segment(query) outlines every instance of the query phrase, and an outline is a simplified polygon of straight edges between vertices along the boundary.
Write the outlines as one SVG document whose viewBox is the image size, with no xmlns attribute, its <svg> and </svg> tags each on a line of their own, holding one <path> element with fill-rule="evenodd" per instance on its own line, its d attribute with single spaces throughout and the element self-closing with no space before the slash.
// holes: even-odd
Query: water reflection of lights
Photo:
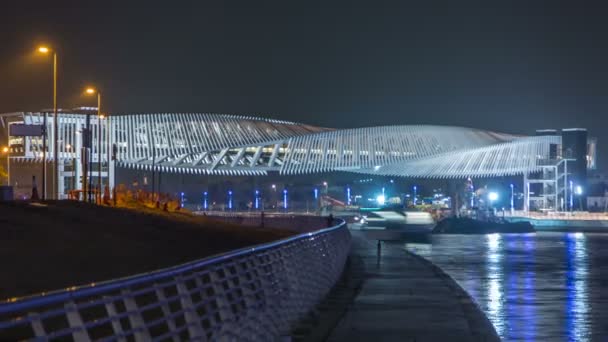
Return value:
<svg viewBox="0 0 608 342">
<path fill-rule="evenodd" d="M 502 305 L 503 297 L 501 285 L 502 272 L 501 261 L 501 255 L 499 250 L 502 238 L 500 234 L 491 234 L 486 235 L 487 255 L 488 290 L 487 299 L 488 297 L 488 317 L 494 326 L 498 334 L 502 336 L 504 326 L 502 314 Z"/>
<path fill-rule="evenodd" d="M 568 335 L 570 340 L 583 341 L 589 340 L 588 317 L 588 306 L 587 279 L 588 275 L 587 262 L 586 238 L 583 233 L 573 233 L 567 235 L 567 269 L 566 278 L 567 298 L 566 311 Z"/>
</svg>

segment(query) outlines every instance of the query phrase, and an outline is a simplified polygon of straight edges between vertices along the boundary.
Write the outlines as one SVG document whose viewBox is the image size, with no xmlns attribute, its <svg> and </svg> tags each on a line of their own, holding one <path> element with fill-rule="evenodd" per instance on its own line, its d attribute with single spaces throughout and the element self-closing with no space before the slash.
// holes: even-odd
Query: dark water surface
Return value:
<svg viewBox="0 0 608 342">
<path fill-rule="evenodd" d="M 608 234 L 570 233 L 533 233 L 529 234 L 453 235 L 433 235 L 432 244 L 405 244 L 406 248 L 432 261 L 452 277 L 474 298 L 490 320 L 503 340 L 508 341 L 608 341 Z"/>
</svg>

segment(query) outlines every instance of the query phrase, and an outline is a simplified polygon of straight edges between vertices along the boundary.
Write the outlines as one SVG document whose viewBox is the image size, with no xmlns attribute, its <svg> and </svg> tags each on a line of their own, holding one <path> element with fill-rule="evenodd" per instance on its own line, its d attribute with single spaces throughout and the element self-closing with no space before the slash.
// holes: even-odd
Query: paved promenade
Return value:
<svg viewBox="0 0 608 342">
<path fill-rule="evenodd" d="M 378 261 L 376 241 L 367 240 L 360 231 L 350 231 L 353 235 L 353 247 L 350 258 L 360 258 L 362 267 L 351 268 L 353 278 L 362 277 L 361 289 L 327 340 L 329 341 L 500 341 L 491 324 L 468 295 L 453 280 L 437 267 L 424 259 L 404 251 L 400 244 L 383 243 L 382 254 Z"/>
</svg>

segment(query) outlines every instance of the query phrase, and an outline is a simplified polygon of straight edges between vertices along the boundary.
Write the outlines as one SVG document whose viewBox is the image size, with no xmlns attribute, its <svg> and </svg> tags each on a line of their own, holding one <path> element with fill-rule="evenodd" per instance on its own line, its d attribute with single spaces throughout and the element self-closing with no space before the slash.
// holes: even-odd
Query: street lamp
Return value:
<svg viewBox="0 0 608 342">
<path fill-rule="evenodd" d="M 414 193 L 414 197 L 413 201 L 414 207 L 417 203 L 417 186 L 415 186 L 413 187 Z"/>
<path fill-rule="evenodd" d="M 57 185 L 58 173 L 58 126 L 57 103 L 57 52 L 53 50 L 47 46 L 40 46 L 37 51 L 42 54 L 46 54 L 53 53 L 53 108 L 54 112 L 53 125 L 53 163 L 54 179 L 52 183 L 53 185 L 53 192 L 55 199 L 59 199 L 59 190 Z M 46 184 L 43 184 L 43 199 L 45 199 L 46 188 Z M 46 162 L 45 157 L 43 160 L 43 164 L 47 163 Z M 43 172 L 43 180 L 45 180 L 45 176 Z M 46 133 L 46 127 L 44 127 L 45 131 Z"/>
<path fill-rule="evenodd" d="M 573 181 L 571 180 L 569 181 L 570 193 L 569 203 L 570 205 L 570 211 L 573 211 L 573 198 L 574 190 Z"/>
<path fill-rule="evenodd" d="M 98 192 L 97 197 L 99 197 L 98 202 L 101 202 L 102 180 L 101 172 L 102 168 L 102 157 L 101 159 L 102 151 L 101 137 L 102 135 L 102 121 L 105 117 L 101 112 L 101 92 L 89 86 L 84 92 L 88 95 L 92 95 L 97 94 L 97 118 L 98 140 L 97 148 L 98 180 Z M 90 126 L 90 117 L 87 121 L 88 130 Z M 92 136 L 90 130 L 89 133 L 89 140 Z M 92 160 L 92 143 L 91 145 L 91 158 Z M 91 159 L 88 164 L 91 165 Z M 89 181 L 91 185 L 91 180 L 89 180 Z M 90 173 L 92 170 L 89 170 Z"/>
<path fill-rule="evenodd" d="M 511 208 L 511 215 L 513 215 L 514 211 L 514 184 L 510 184 L 511 192 L 510 204 Z"/>
<path fill-rule="evenodd" d="M 6 156 L 6 166 L 7 164 L 6 171 L 7 185 L 11 186 L 10 185 L 10 169 L 9 152 L 9 148 L 5 146 L 5 147 L 2 148 L 2 154 Z"/>
</svg>

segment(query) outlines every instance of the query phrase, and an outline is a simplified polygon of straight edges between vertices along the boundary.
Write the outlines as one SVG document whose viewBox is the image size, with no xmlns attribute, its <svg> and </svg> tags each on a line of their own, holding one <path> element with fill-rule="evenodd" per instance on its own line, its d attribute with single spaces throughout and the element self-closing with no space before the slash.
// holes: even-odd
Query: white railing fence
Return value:
<svg viewBox="0 0 608 342">
<path fill-rule="evenodd" d="M 25 298 L 9 299 L 0 304 L 0 340 L 47 339 L 73 340 L 138 341 L 158 340 L 167 341 L 193 340 L 210 341 L 224 340 L 255 341 L 271 341 L 289 334 L 295 323 L 306 315 L 328 292 L 340 276 L 350 249 L 350 235 L 344 222 L 340 221 L 336 226 L 296 236 L 276 242 L 243 249 L 159 271 Z"/>
</svg>

